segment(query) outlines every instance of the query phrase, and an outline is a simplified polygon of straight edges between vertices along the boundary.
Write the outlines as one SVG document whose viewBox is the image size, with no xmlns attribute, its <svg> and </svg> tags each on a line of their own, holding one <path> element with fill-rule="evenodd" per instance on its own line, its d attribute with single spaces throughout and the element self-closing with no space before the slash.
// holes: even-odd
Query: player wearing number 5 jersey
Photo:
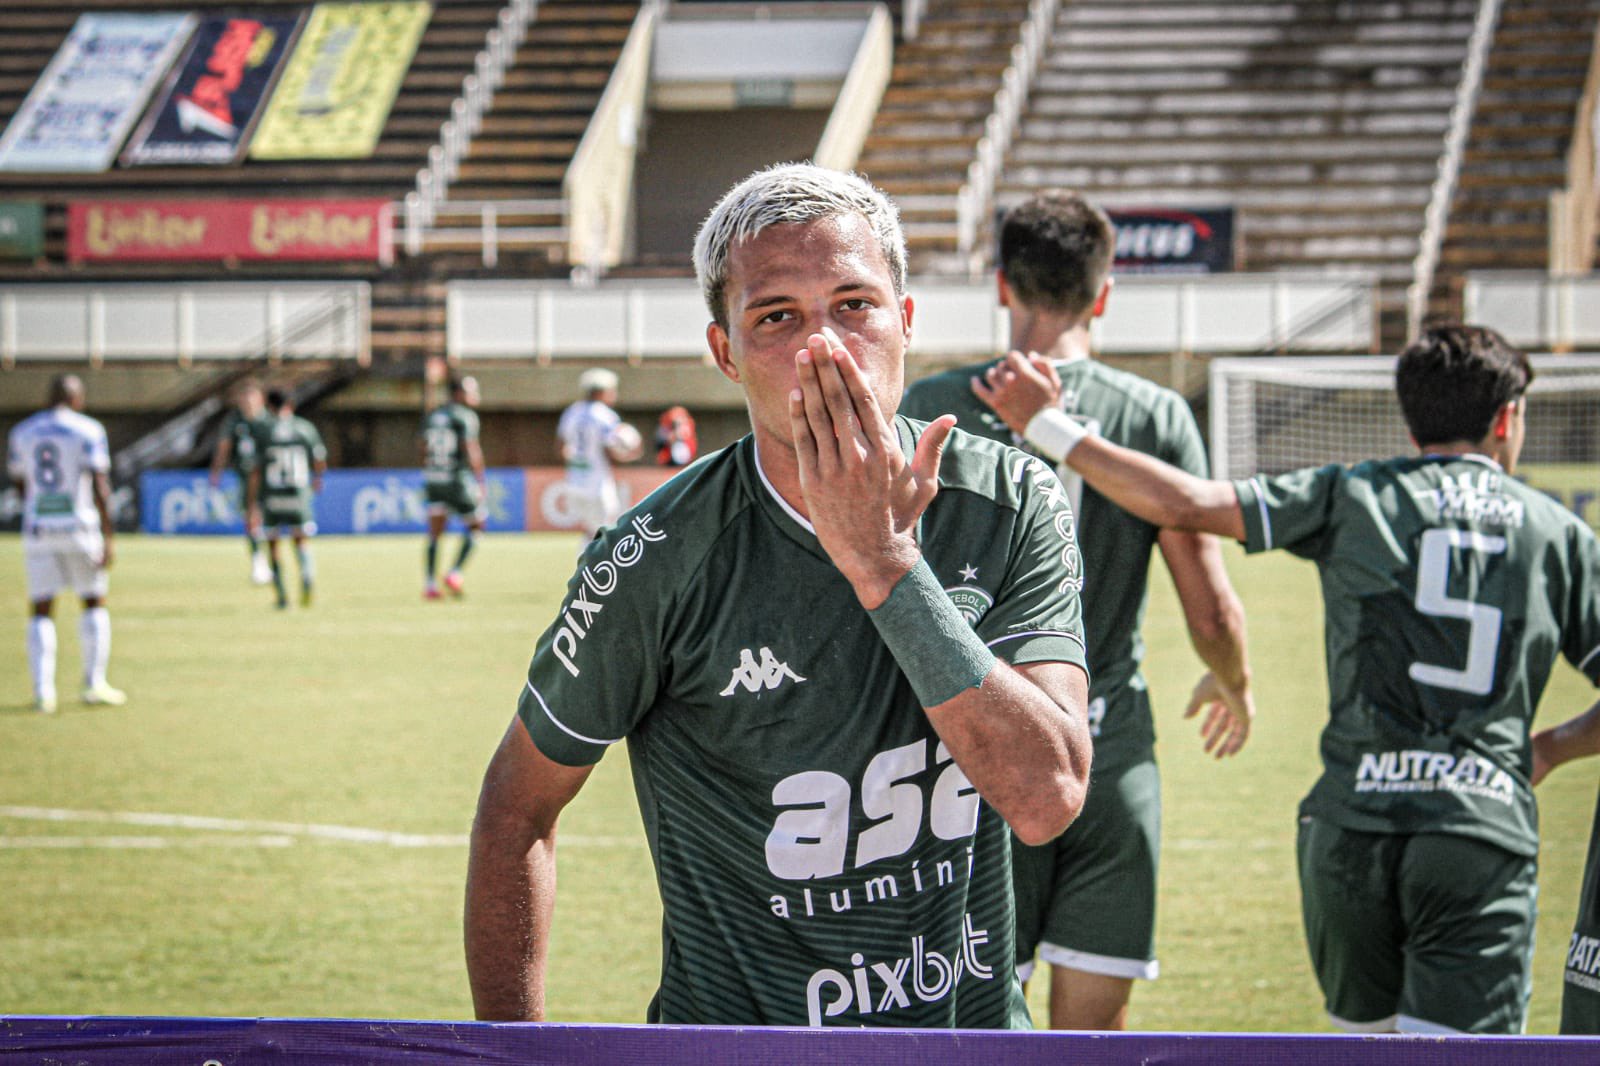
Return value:
<svg viewBox="0 0 1600 1066">
<path fill-rule="evenodd" d="M 1563 656 L 1592 681 L 1600 681 L 1600 545 L 1586 523 L 1510 476 L 1523 445 L 1528 359 L 1489 329 L 1443 325 L 1425 331 L 1400 357 L 1395 376 L 1400 407 L 1421 455 L 1227 482 L 1205 481 L 1085 435 L 1070 444 L 1066 461 L 1095 488 L 1154 523 L 1233 536 L 1251 552 L 1280 548 L 1318 563 L 1324 600 L 1330 719 L 1320 740 L 1324 771 L 1302 804 L 1298 850 L 1306 934 L 1329 1014 L 1340 1026 L 1360 1030 L 1519 1032 L 1524 1022 L 1533 942 L 1537 828 L 1528 727 L 1555 660 Z"/>
<path fill-rule="evenodd" d="M 287 534 L 294 542 L 301 582 L 301 606 L 311 605 L 316 570 L 307 539 L 315 535 L 314 500 L 326 469 L 326 450 L 317 429 L 307 420 L 295 415 L 292 403 L 285 392 L 276 388 L 267 394 L 268 417 L 257 421 L 253 427 L 255 445 L 248 485 L 248 508 L 251 521 L 265 527 L 270 567 L 278 609 L 287 608 L 288 602 L 279 550 L 279 539 Z"/>
<path fill-rule="evenodd" d="M 81 379 L 70 374 L 57 377 L 50 386 L 49 408 L 15 425 L 8 439 L 7 466 L 9 476 L 23 494 L 22 530 L 25 568 L 32 613 L 26 636 L 35 708 L 44 714 L 56 711 L 56 630 L 52 614 L 54 597 L 69 587 L 83 599 L 80 634 L 84 670 L 83 703 L 98 705 L 121 705 L 126 697 L 105 680 L 111 641 L 110 617 L 106 606 L 114 533 L 110 505 L 110 459 L 106 431 L 98 421 L 83 414 L 85 392 Z"/>
</svg>

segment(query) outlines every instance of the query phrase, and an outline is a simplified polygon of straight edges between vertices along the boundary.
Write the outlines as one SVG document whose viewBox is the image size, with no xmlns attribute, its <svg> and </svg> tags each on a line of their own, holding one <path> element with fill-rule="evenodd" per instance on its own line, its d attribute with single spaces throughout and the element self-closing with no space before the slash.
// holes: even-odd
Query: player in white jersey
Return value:
<svg viewBox="0 0 1600 1066">
<path fill-rule="evenodd" d="M 642 453 L 642 442 L 637 431 L 622 421 L 613 408 L 617 400 L 618 377 L 612 371 L 596 368 L 585 371 L 578 381 L 585 398 L 570 405 L 561 416 L 557 431 L 566 472 L 567 500 L 587 544 L 597 530 L 612 523 L 621 512 L 621 504 L 611 463 L 632 461 Z"/>
<path fill-rule="evenodd" d="M 122 705 L 126 695 L 107 683 L 106 670 L 111 644 L 110 618 L 106 606 L 114 533 L 110 509 L 110 455 L 104 426 L 82 413 L 85 397 L 83 382 L 76 375 L 59 375 L 50 385 L 49 408 L 14 426 L 8 441 L 7 469 L 24 498 L 22 531 L 28 594 L 33 609 L 26 637 L 36 710 L 53 713 L 57 706 L 55 677 L 57 640 L 52 610 L 56 593 L 70 587 L 84 601 L 79 630 L 84 668 L 83 703 L 95 705 Z"/>
</svg>

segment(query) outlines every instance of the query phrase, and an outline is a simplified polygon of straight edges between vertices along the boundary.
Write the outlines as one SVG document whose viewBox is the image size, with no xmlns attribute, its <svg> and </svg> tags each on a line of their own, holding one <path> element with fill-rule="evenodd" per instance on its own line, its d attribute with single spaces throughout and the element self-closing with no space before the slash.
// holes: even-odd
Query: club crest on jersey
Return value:
<svg viewBox="0 0 1600 1066">
<path fill-rule="evenodd" d="M 967 623 L 974 627 L 993 605 L 993 597 L 983 588 L 973 585 L 960 585 L 943 589 Z"/>
<path fill-rule="evenodd" d="M 746 692 L 755 694 L 778 689 L 786 679 L 800 684 L 807 679 L 799 675 L 786 663 L 778 660 L 767 646 L 759 649 L 761 657 L 759 663 L 749 648 L 742 649 L 739 663 L 734 669 L 728 685 L 719 693 L 723 697 L 732 696 L 741 686 Z"/>
</svg>

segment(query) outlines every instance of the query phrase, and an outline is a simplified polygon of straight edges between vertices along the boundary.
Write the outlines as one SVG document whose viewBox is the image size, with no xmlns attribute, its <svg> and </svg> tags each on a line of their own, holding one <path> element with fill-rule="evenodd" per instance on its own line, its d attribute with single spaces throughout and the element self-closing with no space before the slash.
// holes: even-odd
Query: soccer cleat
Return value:
<svg viewBox="0 0 1600 1066">
<path fill-rule="evenodd" d="M 126 693 L 103 682 L 84 688 L 81 697 L 82 702 L 87 705 L 114 706 L 123 706 L 127 701 Z"/>
<path fill-rule="evenodd" d="M 256 585 L 265 585 L 270 583 L 272 579 L 270 566 L 264 554 L 256 554 L 252 560 L 251 582 Z"/>
<path fill-rule="evenodd" d="M 444 581 L 445 587 L 454 595 L 458 597 L 462 595 L 463 587 L 464 583 L 463 578 L 459 571 L 453 570 L 446 575 Z"/>
<path fill-rule="evenodd" d="M 442 592 L 436 584 L 430 582 L 425 587 L 423 593 L 423 599 L 430 601 L 442 599 Z"/>
<path fill-rule="evenodd" d="M 57 708 L 57 697 L 53 694 L 39 696 L 35 701 L 33 705 L 35 711 L 42 714 L 52 714 L 56 712 Z"/>
</svg>

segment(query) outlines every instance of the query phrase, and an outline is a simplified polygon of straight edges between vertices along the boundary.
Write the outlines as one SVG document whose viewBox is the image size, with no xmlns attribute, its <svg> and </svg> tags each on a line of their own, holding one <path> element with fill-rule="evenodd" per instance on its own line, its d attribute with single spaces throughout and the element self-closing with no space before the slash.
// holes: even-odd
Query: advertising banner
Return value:
<svg viewBox="0 0 1600 1066">
<path fill-rule="evenodd" d="M 44 211 L 41 202 L 0 202 L 0 259 L 14 259 L 31 260 L 43 255 L 44 235 Z"/>
<path fill-rule="evenodd" d="M 68 257 L 70 261 L 372 260 L 388 262 L 392 253 L 392 203 L 387 200 L 277 200 L 108 201 L 71 203 L 68 212 Z"/>
<path fill-rule="evenodd" d="M 372 155 L 432 10 L 427 0 L 385 0 L 359 3 L 320 3 L 313 9 L 249 148 L 250 158 L 264 160 L 309 159 L 362 159 Z"/>
<path fill-rule="evenodd" d="M 329 470 L 314 506 L 320 534 L 424 533 L 427 525 L 421 472 L 410 469 Z M 210 486 L 206 470 L 147 471 L 140 476 L 140 528 L 146 533 L 216 535 L 243 534 L 244 526 L 238 482 L 230 472 L 219 487 Z M 522 531 L 526 515 L 524 470 L 518 468 L 488 469 L 488 531 Z"/>
<path fill-rule="evenodd" d="M 527 468 L 525 496 L 527 507 L 525 528 L 531 531 L 557 531 L 578 529 L 579 521 L 575 514 L 562 467 Z M 621 467 L 614 470 L 622 507 L 627 508 L 645 497 L 676 473 L 678 469 L 661 467 Z"/>
<path fill-rule="evenodd" d="M 1231 272 L 1235 269 L 1234 208 L 1191 209 L 1114 209 L 1106 211 L 1116 229 L 1117 243 L 1113 266 L 1113 273 L 1161 273 L 1194 274 Z"/>
<path fill-rule="evenodd" d="M 197 28 L 182 59 L 176 64 L 123 154 L 123 164 L 229 164 L 240 156 L 304 16 L 275 15 L 207 17 Z"/>
<path fill-rule="evenodd" d="M 187 14 L 83 14 L 79 19 L 0 137 L 0 170 L 39 172 L 101 172 L 109 167 L 122 143 L 195 26 L 195 17 Z"/>
</svg>

